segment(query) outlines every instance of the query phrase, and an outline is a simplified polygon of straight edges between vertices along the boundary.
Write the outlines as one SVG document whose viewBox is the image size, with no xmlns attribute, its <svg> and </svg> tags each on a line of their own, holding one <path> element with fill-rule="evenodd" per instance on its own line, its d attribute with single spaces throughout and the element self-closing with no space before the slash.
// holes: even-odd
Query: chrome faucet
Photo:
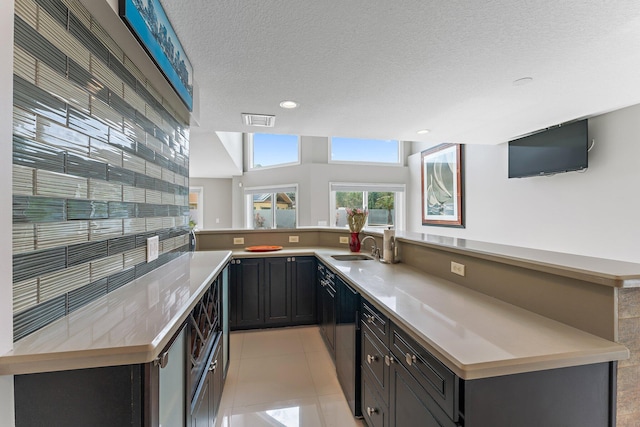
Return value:
<svg viewBox="0 0 640 427">
<path fill-rule="evenodd" d="M 372 239 L 371 255 L 377 259 L 381 258 L 380 257 L 380 248 L 377 246 L 375 238 L 372 236 L 367 236 L 362 239 L 361 244 L 362 245 L 364 245 L 364 242 L 368 239 Z"/>
</svg>

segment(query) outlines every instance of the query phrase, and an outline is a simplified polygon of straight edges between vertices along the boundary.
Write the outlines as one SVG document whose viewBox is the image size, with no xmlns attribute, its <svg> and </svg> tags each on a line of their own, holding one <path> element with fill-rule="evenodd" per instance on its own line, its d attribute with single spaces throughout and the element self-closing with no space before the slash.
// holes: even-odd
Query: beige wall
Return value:
<svg viewBox="0 0 640 427">
<path fill-rule="evenodd" d="M 211 229 L 232 228 L 232 179 L 198 178 L 190 178 L 190 187 L 203 187 L 204 220 L 204 224 L 197 227 L 200 229 Z"/>
</svg>

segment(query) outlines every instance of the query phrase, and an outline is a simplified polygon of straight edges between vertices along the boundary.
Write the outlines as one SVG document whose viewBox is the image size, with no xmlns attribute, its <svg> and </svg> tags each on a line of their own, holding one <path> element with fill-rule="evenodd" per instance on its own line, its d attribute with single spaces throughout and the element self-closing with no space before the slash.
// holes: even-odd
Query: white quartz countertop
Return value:
<svg viewBox="0 0 640 427">
<path fill-rule="evenodd" d="M 397 324 L 407 331 L 455 373 L 465 380 L 627 359 L 629 355 L 628 349 L 620 344 L 612 342 L 448 281 L 425 273 L 403 264 L 383 264 L 374 260 L 362 261 L 338 261 L 330 257 L 336 250 L 325 249 L 316 251 L 316 256 L 350 284 L 357 288 L 364 297 L 383 311 Z"/>
<path fill-rule="evenodd" d="M 189 252 L 126 285 L 104 296 L 16 342 L 12 351 L 0 357 L 0 375 L 6 375 L 142 363 L 153 361 L 162 351 L 183 323 L 212 280 L 219 274 L 231 257 L 231 251 Z"/>
<path fill-rule="evenodd" d="M 466 380 L 627 359 L 630 353 L 626 347 L 456 284 L 452 282 L 423 272 L 404 264 L 384 264 L 375 260 L 357 261 L 338 261 L 330 256 L 337 254 L 349 254 L 345 249 L 285 247 L 280 251 L 256 253 L 240 249 L 232 251 L 235 258 L 284 256 L 288 257 L 314 255 L 356 289 L 369 301 L 379 308 L 456 374 Z"/>
<path fill-rule="evenodd" d="M 127 285 L 16 342 L 12 351 L 0 357 L 0 375 L 29 373 L 150 362 L 158 356 L 184 321 L 209 284 L 231 258 L 278 256 L 316 256 L 361 293 L 365 298 L 384 312 L 455 373 L 465 380 L 626 359 L 630 352 L 623 346 L 579 330 L 402 264 L 383 264 L 376 261 L 337 261 L 330 255 L 349 252 L 340 249 L 322 248 L 286 248 L 278 252 L 253 253 L 242 250 L 230 251 L 205 251 L 186 254 Z"/>
</svg>

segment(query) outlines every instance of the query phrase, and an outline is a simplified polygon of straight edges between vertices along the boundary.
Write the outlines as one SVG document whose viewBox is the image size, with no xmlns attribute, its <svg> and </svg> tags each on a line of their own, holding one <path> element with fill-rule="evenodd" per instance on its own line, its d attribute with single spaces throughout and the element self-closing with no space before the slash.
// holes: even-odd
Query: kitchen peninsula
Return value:
<svg viewBox="0 0 640 427">
<path fill-rule="evenodd" d="M 632 263 L 478 242 L 412 233 L 397 233 L 397 242 L 402 266 L 380 266 L 388 270 L 407 267 L 423 272 L 435 279 L 441 279 L 481 293 L 608 340 L 623 344 L 632 349 L 631 358 L 623 346 L 616 347 L 622 352 L 610 360 L 621 360 L 617 370 L 618 379 L 638 364 L 638 355 L 633 349 L 637 348 L 638 338 L 626 324 L 638 317 L 638 280 L 640 276 L 640 265 Z M 294 231 L 266 230 L 231 230 L 201 231 L 198 236 L 198 249 L 234 249 L 234 257 L 247 257 L 256 256 L 241 250 L 245 246 L 267 244 L 284 246 L 287 252 L 281 252 L 279 256 L 306 255 L 313 254 L 316 247 L 339 247 L 339 236 L 348 234 L 341 230 L 322 228 L 302 228 Z M 614 374 L 612 387 L 617 388 L 617 413 L 628 414 L 635 410 L 635 397 L 639 385 L 629 380 L 615 382 Z M 450 273 L 450 261 L 465 264 L 467 273 L 464 278 Z M 233 238 L 244 237 L 244 245 L 239 248 L 233 245 Z M 287 243 L 290 233 L 299 236 L 299 244 Z M 359 265 L 361 271 L 376 271 L 376 267 Z M 365 233 L 375 236 L 380 246 L 381 235 L 375 231 Z M 501 328 L 500 322 L 496 322 L 496 328 Z M 411 331 L 417 339 L 416 331 Z M 421 345 L 429 345 L 424 340 Z"/>
<path fill-rule="evenodd" d="M 531 380 L 546 387 L 554 384 L 554 376 L 565 380 L 556 387 L 571 387 L 569 380 L 600 378 L 603 382 L 595 394 L 599 416 L 615 419 L 615 392 L 608 387 L 616 382 L 616 362 L 629 363 L 629 350 L 620 343 L 616 320 L 600 321 L 616 314 L 613 302 L 623 290 L 635 292 L 640 276 L 640 265 L 570 256 L 561 259 L 545 252 L 473 242 L 454 241 L 430 236 L 398 235 L 400 264 L 387 265 L 374 261 L 338 261 L 331 255 L 348 252 L 337 243 L 342 230 L 313 228 L 295 230 L 299 244 L 286 243 L 281 251 L 257 254 L 245 251 L 243 247 L 258 244 L 282 244 L 292 232 L 233 230 L 199 232 L 197 241 L 198 252 L 181 256 L 156 271 L 17 342 L 12 353 L 0 357 L 0 373 L 21 376 L 28 373 L 75 370 L 94 367 L 149 363 L 156 359 L 171 341 L 213 279 L 222 273 L 229 261 L 272 257 L 312 257 L 336 274 L 359 293 L 365 303 L 390 325 L 389 335 L 424 351 L 431 358 L 451 375 L 453 387 L 467 402 L 457 402 L 450 421 L 474 426 L 472 415 L 479 405 L 475 397 L 497 387 L 483 388 L 491 381 L 512 378 Z M 447 274 L 452 260 L 466 265 L 467 276 L 458 278 Z M 591 309 L 589 315 L 582 315 L 574 298 Z M 235 249 L 232 242 L 239 235 L 246 240 L 241 248 Z M 368 422 L 384 411 L 368 406 L 370 412 Z M 393 341 L 388 341 L 389 355 L 394 355 Z M 68 338 L 52 344 L 51 336 Z M 586 384 L 576 382 L 573 386 L 585 389 Z M 380 240 L 379 233 L 367 233 Z M 564 312 L 556 304 L 566 304 Z M 618 388 L 618 408 L 622 393 Z M 393 404 L 385 406 L 393 414 Z M 474 392 L 474 385 L 483 386 Z M 597 371 L 582 371 L 593 367 Z"/>
</svg>

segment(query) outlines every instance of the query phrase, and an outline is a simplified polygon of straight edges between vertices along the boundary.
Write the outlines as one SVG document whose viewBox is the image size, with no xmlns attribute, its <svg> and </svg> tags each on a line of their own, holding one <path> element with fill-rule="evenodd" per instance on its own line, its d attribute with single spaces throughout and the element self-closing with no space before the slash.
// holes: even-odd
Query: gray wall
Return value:
<svg viewBox="0 0 640 427">
<path fill-rule="evenodd" d="M 198 178 L 190 178 L 190 187 L 203 187 L 204 219 L 204 225 L 197 227 L 200 229 L 207 229 L 232 228 L 232 179 Z"/>
<path fill-rule="evenodd" d="M 411 175 L 408 210 L 408 230 L 418 232 L 492 242 L 636 262 L 640 262 L 640 228 L 637 221 L 637 213 L 640 209 L 640 200 L 637 196 L 637 188 L 640 183 L 640 104 L 589 119 L 589 138 L 595 140 L 595 145 L 589 154 L 589 168 L 583 173 L 574 172 L 558 174 L 553 176 L 516 179 L 507 179 L 508 156 L 507 143 L 494 146 L 466 145 L 466 229 L 421 226 L 420 150 L 425 146 L 414 146 L 416 153 L 409 157 L 409 166 Z"/>
</svg>

